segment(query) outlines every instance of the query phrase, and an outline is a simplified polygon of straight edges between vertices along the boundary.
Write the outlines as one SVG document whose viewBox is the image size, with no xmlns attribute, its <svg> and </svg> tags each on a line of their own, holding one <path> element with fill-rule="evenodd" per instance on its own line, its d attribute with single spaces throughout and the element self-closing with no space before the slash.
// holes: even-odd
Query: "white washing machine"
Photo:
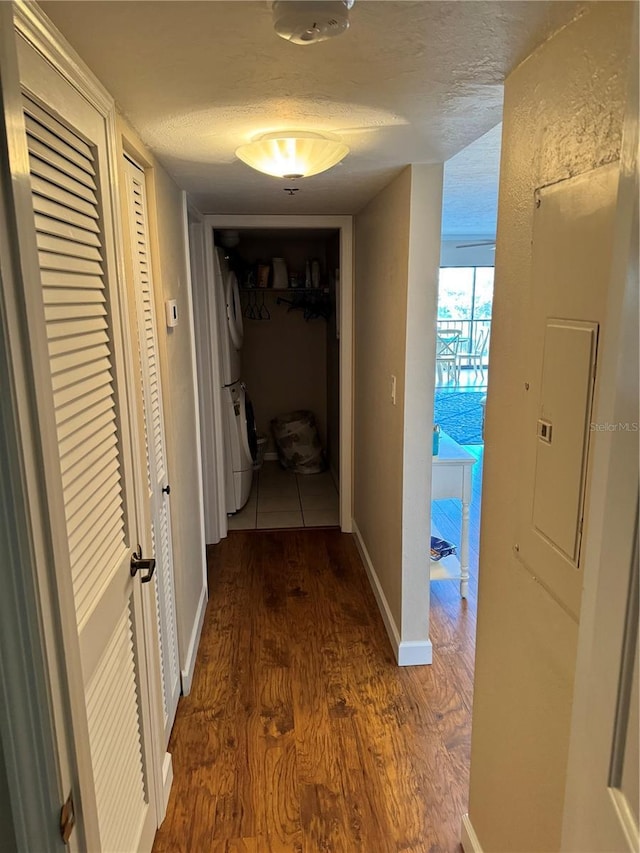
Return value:
<svg viewBox="0 0 640 853">
<path fill-rule="evenodd" d="M 241 509 L 246 503 L 250 494 L 253 475 L 253 467 L 257 454 L 257 438 L 252 405 L 243 383 L 237 382 L 222 389 L 223 398 L 227 452 L 227 459 L 230 464 L 227 467 L 227 513 L 233 513 Z"/>
<path fill-rule="evenodd" d="M 253 466 L 257 453 L 257 442 L 253 410 L 244 385 L 240 382 L 241 370 L 241 352 L 243 341 L 242 309 L 236 273 L 229 268 L 225 249 L 216 246 L 214 253 L 214 264 L 222 361 L 222 395 L 225 459 L 225 481 L 226 511 L 229 516 L 240 510 L 246 503 L 250 494 L 253 476 Z"/>
<path fill-rule="evenodd" d="M 222 386 L 228 386 L 240 380 L 241 372 L 241 352 L 243 341 L 243 329 L 242 310 L 237 277 L 234 271 L 230 269 L 227 260 L 225 250 L 217 247 L 214 254 L 215 274 L 215 283 L 220 326 L 222 361 Z"/>
</svg>

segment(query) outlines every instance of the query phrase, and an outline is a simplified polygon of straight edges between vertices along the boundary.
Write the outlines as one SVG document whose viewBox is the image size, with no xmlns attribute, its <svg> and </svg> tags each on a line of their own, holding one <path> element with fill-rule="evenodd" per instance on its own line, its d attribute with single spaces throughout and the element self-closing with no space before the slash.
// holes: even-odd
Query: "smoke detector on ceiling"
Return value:
<svg viewBox="0 0 640 853">
<path fill-rule="evenodd" d="M 272 7 L 273 25 L 278 35 L 296 44 L 305 45 L 324 41 L 339 35 L 349 28 L 349 11 L 356 0 L 273 0 Z"/>
</svg>

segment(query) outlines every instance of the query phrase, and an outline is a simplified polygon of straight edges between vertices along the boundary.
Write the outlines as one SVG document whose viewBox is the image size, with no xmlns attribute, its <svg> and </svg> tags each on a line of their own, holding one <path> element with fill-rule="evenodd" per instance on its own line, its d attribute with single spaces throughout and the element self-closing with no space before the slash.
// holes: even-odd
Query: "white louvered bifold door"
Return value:
<svg viewBox="0 0 640 853">
<path fill-rule="evenodd" d="M 160 642 L 165 738 L 166 748 L 175 716 L 181 688 L 178 652 L 169 498 L 161 383 L 148 230 L 148 221 L 144 171 L 125 156 L 126 194 L 133 282 L 135 292 L 146 444 L 148 495 L 151 513 L 152 539 L 157 566 L 156 575 L 156 595 L 158 630 Z"/>
<path fill-rule="evenodd" d="M 139 577 L 131 578 L 130 561 L 135 542 L 133 472 L 125 391 L 126 377 L 110 211 L 106 119 L 32 50 L 21 45 L 25 86 L 33 96 L 24 99 L 31 186 L 39 260 L 41 286 L 49 353 L 40 378 L 55 416 L 59 460 L 46 460 L 55 478 L 55 492 L 64 507 L 66 530 L 58 532 L 64 558 L 55 570 L 71 574 L 78 636 L 90 753 L 88 789 L 86 774 L 79 797 L 94 797 L 101 851 L 149 851 L 156 826 L 147 743 L 149 714 L 143 639 L 143 605 Z"/>
</svg>

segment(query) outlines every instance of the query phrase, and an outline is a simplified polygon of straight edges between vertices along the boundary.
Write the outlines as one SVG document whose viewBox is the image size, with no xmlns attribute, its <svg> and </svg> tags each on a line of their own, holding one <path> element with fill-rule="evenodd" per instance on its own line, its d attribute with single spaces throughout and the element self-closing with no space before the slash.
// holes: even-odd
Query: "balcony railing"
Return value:
<svg viewBox="0 0 640 853">
<path fill-rule="evenodd" d="M 491 319 L 483 319 L 463 320 L 449 319 L 443 320 L 437 319 L 437 329 L 438 335 L 451 329 L 460 330 L 461 334 L 458 349 L 459 355 L 471 354 L 475 354 L 484 330 L 488 330 L 482 348 L 482 364 L 488 367 L 489 347 L 489 343 L 491 324 Z"/>
</svg>

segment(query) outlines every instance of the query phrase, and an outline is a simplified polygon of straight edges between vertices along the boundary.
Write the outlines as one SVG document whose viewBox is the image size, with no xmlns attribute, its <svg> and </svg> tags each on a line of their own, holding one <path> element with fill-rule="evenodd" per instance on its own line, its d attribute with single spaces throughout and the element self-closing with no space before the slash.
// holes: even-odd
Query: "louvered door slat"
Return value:
<svg viewBox="0 0 640 853">
<path fill-rule="evenodd" d="M 90 412 L 99 415 L 112 409 L 111 388 L 107 384 L 95 387 L 85 395 L 76 397 L 70 401 L 67 405 L 60 407 L 60 418 L 58 428 L 60 438 L 67 438 L 77 430 L 82 428 L 86 423 L 86 413 Z"/>
<path fill-rule="evenodd" d="M 129 219 L 129 231 L 136 296 L 138 343 L 141 363 L 147 463 L 154 549 L 157 564 L 156 571 L 157 616 L 161 650 L 162 682 L 165 717 L 165 739 L 167 743 L 175 715 L 180 689 L 180 675 L 178 654 L 169 501 L 162 491 L 167 475 L 160 376 L 157 363 L 157 343 L 153 293 L 152 269 L 148 252 L 147 225 L 144 172 L 126 160 Z"/>
<path fill-rule="evenodd" d="M 75 132 L 71 130 L 39 105 L 29 98 L 24 98 L 24 111 L 29 120 L 34 120 L 43 128 L 47 129 L 53 136 L 54 150 L 67 149 L 70 155 L 80 157 L 86 165 L 87 170 L 91 170 L 95 175 L 94 153 L 87 143 L 80 138 Z"/>
<path fill-rule="evenodd" d="M 32 175 L 31 181 L 32 191 L 35 194 L 69 209 L 90 219 L 96 218 L 96 213 L 95 204 L 80 198 L 71 191 L 62 188 L 36 175 Z"/>
<path fill-rule="evenodd" d="M 52 235 L 48 233 L 40 233 L 38 236 L 38 248 L 41 250 L 62 255 L 68 255 L 72 257 L 78 257 L 100 262 L 102 257 L 99 246 L 90 246 L 84 241 L 77 241 L 65 236 Z M 90 231 L 85 233 L 90 236 Z"/>
<path fill-rule="evenodd" d="M 106 429 L 113 425 L 114 417 L 112 406 L 112 401 L 108 395 L 111 390 L 104 385 L 100 390 L 103 396 L 90 403 L 83 400 L 79 401 L 75 400 L 61 414 L 61 420 L 59 426 L 59 435 L 60 441 L 65 443 L 61 451 L 61 458 L 66 456 L 78 440 L 80 431 L 90 439 L 95 438 L 97 433 L 101 430 Z M 91 420 L 87 423 L 87 416 L 91 416 Z M 73 414 L 69 413 L 74 409 L 78 409 Z M 106 451 L 106 441 L 103 445 Z M 77 457 L 80 461 L 83 457 Z"/>
<path fill-rule="evenodd" d="M 110 370 L 110 360 L 107 358 L 99 358 L 89 361 L 77 366 L 77 358 L 75 365 L 71 368 L 66 369 L 60 374 L 52 372 L 52 379 L 54 391 L 69 389 L 81 382 L 85 382 L 96 377 L 104 376 Z"/>
<path fill-rule="evenodd" d="M 51 358 L 52 372 L 54 375 L 61 374 L 69 375 L 77 362 L 78 354 L 78 350 L 59 355 Z M 105 359 L 109 359 L 109 347 L 105 344 L 100 344 L 89 347 L 82 347 L 82 353 L 88 363 L 93 362 L 103 363 Z"/>
<path fill-rule="evenodd" d="M 97 332 L 108 332 L 108 326 L 104 315 L 93 318 L 86 318 L 81 329 L 78 329 L 78 324 L 74 322 L 66 322 L 61 320 L 49 327 L 47 331 L 49 340 L 58 342 L 62 339 L 67 339 L 81 340 L 86 333 L 88 335 Z"/>
<path fill-rule="evenodd" d="M 100 228 L 94 217 L 81 213 L 47 197 L 40 195 L 34 195 L 32 200 L 34 209 L 36 213 L 47 217 L 71 224 L 82 229 L 99 234 Z"/>
<path fill-rule="evenodd" d="M 80 288 L 74 289 L 62 288 L 48 290 L 44 297 L 45 305 L 60 306 L 84 305 L 91 304 L 104 304 L 105 300 L 104 295 L 98 288 Z"/>
<path fill-rule="evenodd" d="M 42 270 L 42 277 L 43 285 L 48 288 L 58 288 L 72 291 L 76 289 L 83 290 L 97 290 L 101 291 L 103 287 L 102 279 L 100 276 L 88 275 L 71 271 Z"/>
<path fill-rule="evenodd" d="M 106 481 L 112 490 L 110 497 L 99 493 L 95 502 L 88 496 L 87 501 L 87 512 L 80 520 L 77 527 L 73 527 L 73 516 L 68 519 L 68 539 L 72 553 L 77 549 L 83 547 L 89 538 L 94 539 L 99 531 L 103 529 L 104 522 L 111 507 L 113 494 L 117 493 L 119 482 L 111 477 Z"/>
<path fill-rule="evenodd" d="M 116 437 L 112 436 L 112 448 L 111 452 L 107 449 L 104 453 L 100 454 L 94 451 L 87 455 L 87 464 L 86 469 L 79 469 L 78 476 L 73 478 L 70 472 L 66 478 L 66 486 L 70 501 L 74 499 L 78 494 L 89 487 L 92 481 L 93 477 L 106 477 L 111 466 L 111 453 L 117 453 L 116 442 Z"/>
<path fill-rule="evenodd" d="M 137 727 L 137 711 L 132 698 L 135 694 L 135 674 L 132 625 L 130 619 L 126 625 L 120 624 L 97 669 L 97 676 L 88 688 L 87 705 L 91 741 L 97 744 L 110 744 L 112 749 L 100 753 L 99 760 L 94 760 L 94 772 L 98 800 L 103 806 L 99 814 L 101 834 L 104 849 L 111 851 L 136 849 L 136 841 L 132 821 L 125 822 L 122 817 L 132 799 L 139 797 L 138 811 L 144 803 L 144 782 L 139 738 L 134 737 Z M 113 709 L 110 714 L 99 714 L 106 705 Z M 112 784 L 113 778 L 119 778 L 118 787 Z M 108 801 L 107 796 L 116 796 L 114 801 Z M 137 757 L 135 761 L 129 760 L 133 754 Z"/>
<path fill-rule="evenodd" d="M 100 247 L 101 245 L 99 237 L 96 232 L 67 223 L 43 214 L 35 214 L 35 220 L 36 228 L 39 235 L 53 235 L 66 238 L 75 242 L 91 246 Z"/>
<path fill-rule="evenodd" d="M 94 174 L 88 171 L 56 151 L 49 145 L 32 136 L 30 144 L 30 151 L 34 158 L 38 159 L 57 169 L 68 173 L 70 177 L 94 191 L 97 190 Z"/>
<path fill-rule="evenodd" d="M 96 444 L 100 443 L 106 449 L 106 443 L 116 432 L 115 418 L 111 410 L 106 413 L 102 413 L 92 419 L 71 435 L 59 442 L 61 467 L 63 475 L 73 467 L 82 470 L 83 461 L 86 457 L 86 450 L 83 450 L 82 445 Z"/>
<path fill-rule="evenodd" d="M 50 323 L 72 319 L 83 321 L 93 318 L 105 317 L 107 313 L 105 308 L 102 303 L 96 303 L 89 305 L 58 305 L 49 303 L 48 298 L 45 307 L 45 319 Z M 51 334 L 55 334 L 55 329 L 53 329 Z"/>
<path fill-rule="evenodd" d="M 117 473 L 111 472 L 94 478 L 90 486 L 74 499 L 68 502 L 67 519 L 67 524 L 70 541 L 76 532 L 80 533 L 84 525 L 99 522 L 104 515 L 105 510 L 109 507 L 113 489 L 119 488 L 119 481 Z"/>
<path fill-rule="evenodd" d="M 40 267 L 44 270 L 59 270 L 67 272 L 74 272 L 92 276 L 101 277 L 104 273 L 102 265 L 98 262 L 79 256 L 58 254 L 53 252 L 39 251 L 39 257 Z"/>
<path fill-rule="evenodd" d="M 60 306 L 70 307 L 74 306 L 104 305 L 104 293 L 96 288 L 68 287 L 50 288 L 44 295 L 44 305 L 53 307 Z"/>
<path fill-rule="evenodd" d="M 48 116 L 42 122 L 35 120 L 29 113 L 28 107 L 25 116 L 25 122 L 29 140 L 30 150 L 34 150 L 32 146 L 34 140 L 42 142 L 60 157 L 79 168 L 90 176 L 96 175 L 93 163 L 93 156 L 91 150 L 85 145 L 84 153 L 77 148 L 79 140 L 74 138 L 72 144 L 67 144 L 63 137 L 65 130 L 61 124 L 57 121 L 55 132 L 47 127 L 52 117 Z M 34 104 L 32 109 L 37 109 Z"/>
<path fill-rule="evenodd" d="M 78 547 L 73 555 L 77 563 L 86 560 L 100 561 L 104 565 L 110 565 L 119 553 L 119 549 L 114 542 L 121 530 L 121 522 L 114 513 L 110 517 L 104 519 L 102 527 L 96 533 L 93 545 L 84 542 L 84 547 Z M 97 585 L 90 582 L 87 575 L 76 573 L 74 579 L 76 587 L 77 607 L 79 616 L 78 623 L 81 628 L 92 609 L 92 603 L 97 591 L 109 581 L 109 577 L 100 577 Z"/>
<path fill-rule="evenodd" d="M 97 204 L 97 198 L 95 192 L 83 182 L 77 180 L 70 174 L 68 169 L 61 169 L 53 165 L 40 157 L 31 154 L 29 161 L 31 174 L 47 181 L 53 186 L 59 187 L 64 190 L 93 205 Z"/>
<path fill-rule="evenodd" d="M 52 355 L 56 356 L 71 352 L 77 352 L 87 347 L 99 346 L 104 344 L 108 344 L 108 337 L 104 331 L 88 332 L 82 336 L 68 336 L 49 340 L 49 350 Z"/>
<path fill-rule="evenodd" d="M 90 480 L 91 471 L 103 464 L 113 465 L 112 454 L 118 455 L 117 432 L 114 428 L 113 419 L 109 418 L 101 427 L 102 420 L 100 416 L 94 420 L 99 426 L 91 425 L 80 438 L 80 442 L 84 441 L 86 450 L 83 456 L 72 452 L 77 436 L 70 435 L 67 447 L 67 453 L 60 453 L 60 466 L 64 487 L 69 496 L 73 497 L 75 488 L 79 488 L 79 484 Z M 87 425 L 83 419 L 72 424 L 75 428 L 68 432 L 76 434 Z M 83 425 L 78 428 L 78 422 Z"/>
<path fill-rule="evenodd" d="M 59 424 L 63 423 L 65 418 L 67 417 L 68 407 L 73 404 L 81 404 L 86 396 L 98 388 L 108 387 L 111 382 L 111 376 L 101 376 L 97 380 L 94 376 L 87 380 L 76 385 L 58 390 L 56 397 L 56 401 L 60 415 L 60 419 Z M 81 358 L 82 350 L 76 350 Z M 109 393 L 113 393 L 113 388 L 111 388 Z"/>
<path fill-rule="evenodd" d="M 120 552 L 118 547 L 112 543 L 121 530 L 121 525 L 118 519 L 109 519 L 109 523 L 105 522 L 95 541 L 93 548 L 87 545 L 84 550 L 78 549 L 74 552 L 74 559 L 78 562 L 85 560 L 99 561 L 104 565 L 111 565 L 119 556 Z M 111 579 L 107 576 L 100 578 L 98 587 L 89 582 L 86 576 L 80 577 L 75 575 L 77 608 L 79 616 L 78 623 L 81 630 L 93 611 L 93 600 L 95 596 Z"/>
</svg>

